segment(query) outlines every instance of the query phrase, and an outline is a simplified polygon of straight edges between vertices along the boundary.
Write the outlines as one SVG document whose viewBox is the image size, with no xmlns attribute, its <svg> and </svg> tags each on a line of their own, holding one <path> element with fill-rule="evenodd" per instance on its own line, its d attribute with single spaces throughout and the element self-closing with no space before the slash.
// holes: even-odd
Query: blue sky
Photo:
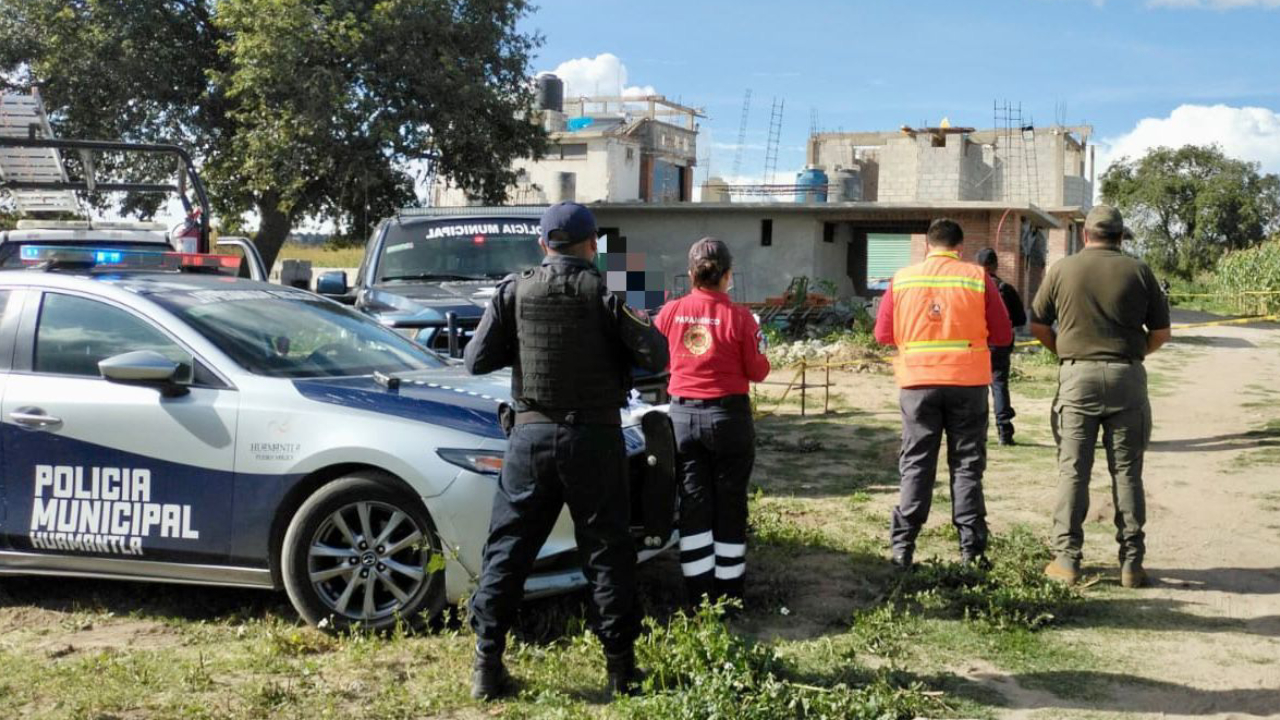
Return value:
<svg viewBox="0 0 1280 720">
<path fill-rule="evenodd" d="M 1280 0 L 1030 0 L 907 3 L 884 0 L 695 1 L 637 0 L 545 0 L 523 26 L 546 36 L 533 67 L 552 71 L 568 60 L 592 59 L 577 65 L 578 77 L 622 77 L 625 85 L 646 87 L 706 110 L 702 155 L 710 144 L 712 171 L 722 175 L 732 165 L 744 89 L 754 90 L 742 173 L 762 172 L 770 103 L 775 96 L 786 101 L 778 170 L 800 168 L 814 108 L 822 130 L 883 130 L 950 119 L 953 125 L 993 126 L 993 100 L 1021 103 L 1024 115 L 1045 126 L 1060 118 L 1069 124 L 1092 124 L 1105 156 L 1137 152 L 1152 145 L 1217 140 L 1233 154 L 1261 162 L 1272 173 L 1280 168 Z"/>
</svg>

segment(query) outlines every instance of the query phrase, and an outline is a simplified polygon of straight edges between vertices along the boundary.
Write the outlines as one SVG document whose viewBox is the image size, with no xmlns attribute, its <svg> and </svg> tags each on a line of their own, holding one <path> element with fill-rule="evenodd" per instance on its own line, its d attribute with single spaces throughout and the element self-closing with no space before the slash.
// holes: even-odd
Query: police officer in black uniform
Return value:
<svg viewBox="0 0 1280 720">
<path fill-rule="evenodd" d="M 597 226 L 589 209 L 574 203 L 559 203 L 542 215 L 540 243 L 547 255 L 539 267 L 503 279 L 465 352 L 466 368 L 475 375 L 511 366 L 515 409 L 503 468 L 497 488 L 479 585 L 471 600 L 471 623 L 477 637 L 472 696 L 487 700 L 510 693 L 512 684 L 502 662 L 506 636 L 522 599 L 524 582 L 566 501 L 575 525 L 577 548 L 592 595 L 590 621 L 604 648 L 611 692 L 633 693 L 641 674 L 635 664 L 633 645 L 640 626 L 635 600 L 636 553 L 630 533 L 630 498 L 620 414 L 629 392 L 631 366 L 662 372 L 668 361 L 667 342 L 645 315 L 635 313 L 606 288 L 605 279 L 593 264 L 597 249 Z"/>
</svg>

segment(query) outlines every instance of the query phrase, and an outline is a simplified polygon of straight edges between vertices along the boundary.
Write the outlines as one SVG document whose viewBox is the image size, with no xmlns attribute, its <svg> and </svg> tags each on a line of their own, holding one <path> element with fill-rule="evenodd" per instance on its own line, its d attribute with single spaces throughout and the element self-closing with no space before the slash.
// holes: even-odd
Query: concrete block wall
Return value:
<svg viewBox="0 0 1280 720">
<path fill-rule="evenodd" d="M 971 136 L 950 135 L 945 148 L 933 148 L 931 136 L 889 136 L 875 148 L 854 146 L 852 140 L 832 135 L 811 143 L 812 160 L 830 171 L 837 165 L 848 167 L 858 158 L 868 158 L 876 162 L 874 183 L 864 176 L 864 199 L 869 201 L 898 202 L 950 200 L 1030 202 L 1042 207 L 1070 205 L 1089 206 L 1093 189 L 1084 175 L 1086 150 L 1079 149 L 1068 143 L 1065 135 L 1057 134 L 1050 128 L 1035 129 L 1034 142 L 1024 141 L 1016 132 L 1011 143 L 1006 143 L 1004 134 L 985 131 L 976 135 L 989 144 L 994 136 L 995 146 L 974 143 Z M 859 134 L 863 142 L 874 142 L 867 137 L 876 133 Z M 953 171 L 959 174 L 953 191 L 951 180 Z"/>
<path fill-rule="evenodd" d="M 983 160 L 983 148 L 969 141 L 963 136 L 954 135 L 947 138 L 947 145 L 935 148 L 930 137 L 903 138 L 890 141 L 881 154 L 881 167 L 877 201 L 935 201 L 988 200 L 991 184 L 991 167 Z"/>
<path fill-rule="evenodd" d="M 990 200 L 993 177 L 992 168 L 985 160 L 982 146 L 971 143 L 966 143 L 965 152 L 960 167 L 960 191 L 959 200 L 972 201 L 983 201 Z"/>
<path fill-rule="evenodd" d="M 687 273 L 688 248 L 701 237 L 712 235 L 725 241 L 733 255 L 735 272 L 735 299 L 754 302 L 783 294 L 793 277 L 801 275 L 837 280 L 844 275 L 844 254 L 836 266 L 832 257 L 819 262 L 816 257 L 817 249 L 845 248 L 838 243 L 822 243 L 822 223 L 807 215 L 794 213 L 774 214 L 766 210 L 737 213 L 655 212 L 614 207 L 593 208 L 599 226 L 617 228 L 627 239 L 628 252 L 643 253 L 646 272 L 661 273 L 664 290 L 674 290 L 674 275 Z M 760 244 L 761 222 L 765 217 L 773 220 L 772 245 L 767 247 Z"/>
<path fill-rule="evenodd" d="M 1075 176 L 1065 176 L 1064 181 L 1064 195 L 1062 205 L 1067 206 L 1079 206 L 1085 208 L 1092 208 L 1093 198 L 1093 186 L 1087 178 Z"/>
<path fill-rule="evenodd" d="M 917 199 L 917 176 L 919 164 L 919 147 L 910 137 L 892 139 L 880 150 L 877 200 L 881 202 L 909 202 Z"/>
<path fill-rule="evenodd" d="M 880 164 L 878 151 L 862 151 L 858 160 L 862 183 L 863 200 L 870 202 L 878 200 L 879 191 Z"/>
</svg>

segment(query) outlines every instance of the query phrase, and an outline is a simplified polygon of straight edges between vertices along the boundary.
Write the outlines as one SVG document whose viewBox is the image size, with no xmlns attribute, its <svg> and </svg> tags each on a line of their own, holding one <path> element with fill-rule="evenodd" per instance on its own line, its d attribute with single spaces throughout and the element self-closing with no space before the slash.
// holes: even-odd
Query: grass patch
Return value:
<svg viewBox="0 0 1280 720">
<path fill-rule="evenodd" d="M 1046 349 L 1038 346 L 1033 348 L 1024 349 L 1014 353 L 1011 358 L 1010 387 L 1016 401 L 1019 396 L 1031 399 L 1041 399 L 1053 397 L 1057 389 L 1058 357 Z"/>
<path fill-rule="evenodd" d="M 773 647 L 733 634 L 723 621 L 724 605 L 703 606 L 692 615 L 679 614 L 664 626 L 650 621 L 648 634 L 637 646 L 638 657 L 649 669 L 645 696 L 620 702 L 617 708 L 625 718 L 741 718 L 745 720 L 787 718 L 863 718 L 879 720 L 902 720 L 923 716 L 951 716 L 953 710 L 927 691 L 921 683 L 886 672 L 875 672 L 846 661 L 825 676 L 800 676 L 794 665 L 783 660 Z"/>
<path fill-rule="evenodd" d="M 279 253 L 278 260 L 293 259 L 310 261 L 314 267 L 354 268 L 359 266 L 363 260 L 364 252 L 364 247 L 333 247 L 325 245 L 306 245 L 298 243 L 285 243 Z"/>
<path fill-rule="evenodd" d="M 995 561 L 990 569 L 932 560 L 921 564 L 892 589 L 888 599 L 898 609 L 924 616 L 980 622 L 996 630 L 1014 629 L 1035 630 L 1057 623 L 1079 605 L 1082 598 L 1076 590 L 1045 578 L 1042 570 L 1051 557 L 1046 546 L 1026 526 L 1016 526 L 1008 534 L 991 536 L 989 554 Z"/>
<path fill-rule="evenodd" d="M 1280 419 L 1274 419 L 1265 422 L 1262 426 L 1245 433 L 1244 438 L 1250 445 L 1246 445 L 1247 449 L 1233 458 L 1230 467 L 1231 471 L 1238 472 L 1260 467 L 1266 467 L 1280 465 Z"/>
</svg>

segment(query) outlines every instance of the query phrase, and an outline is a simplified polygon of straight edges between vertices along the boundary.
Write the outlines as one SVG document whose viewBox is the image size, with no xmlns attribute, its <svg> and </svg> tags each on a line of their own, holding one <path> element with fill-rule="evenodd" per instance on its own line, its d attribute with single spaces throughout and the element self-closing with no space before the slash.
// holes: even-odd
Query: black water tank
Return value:
<svg viewBox="0 0 1280 720">
<path fill-rule="evenodd" d="M 536 80 L 537 86 L 537 102 L 540 109 L 563 112 L 564 84 L 562 80 L 552 73 L 545 73 L 538 76 Z"/>
</svg>

